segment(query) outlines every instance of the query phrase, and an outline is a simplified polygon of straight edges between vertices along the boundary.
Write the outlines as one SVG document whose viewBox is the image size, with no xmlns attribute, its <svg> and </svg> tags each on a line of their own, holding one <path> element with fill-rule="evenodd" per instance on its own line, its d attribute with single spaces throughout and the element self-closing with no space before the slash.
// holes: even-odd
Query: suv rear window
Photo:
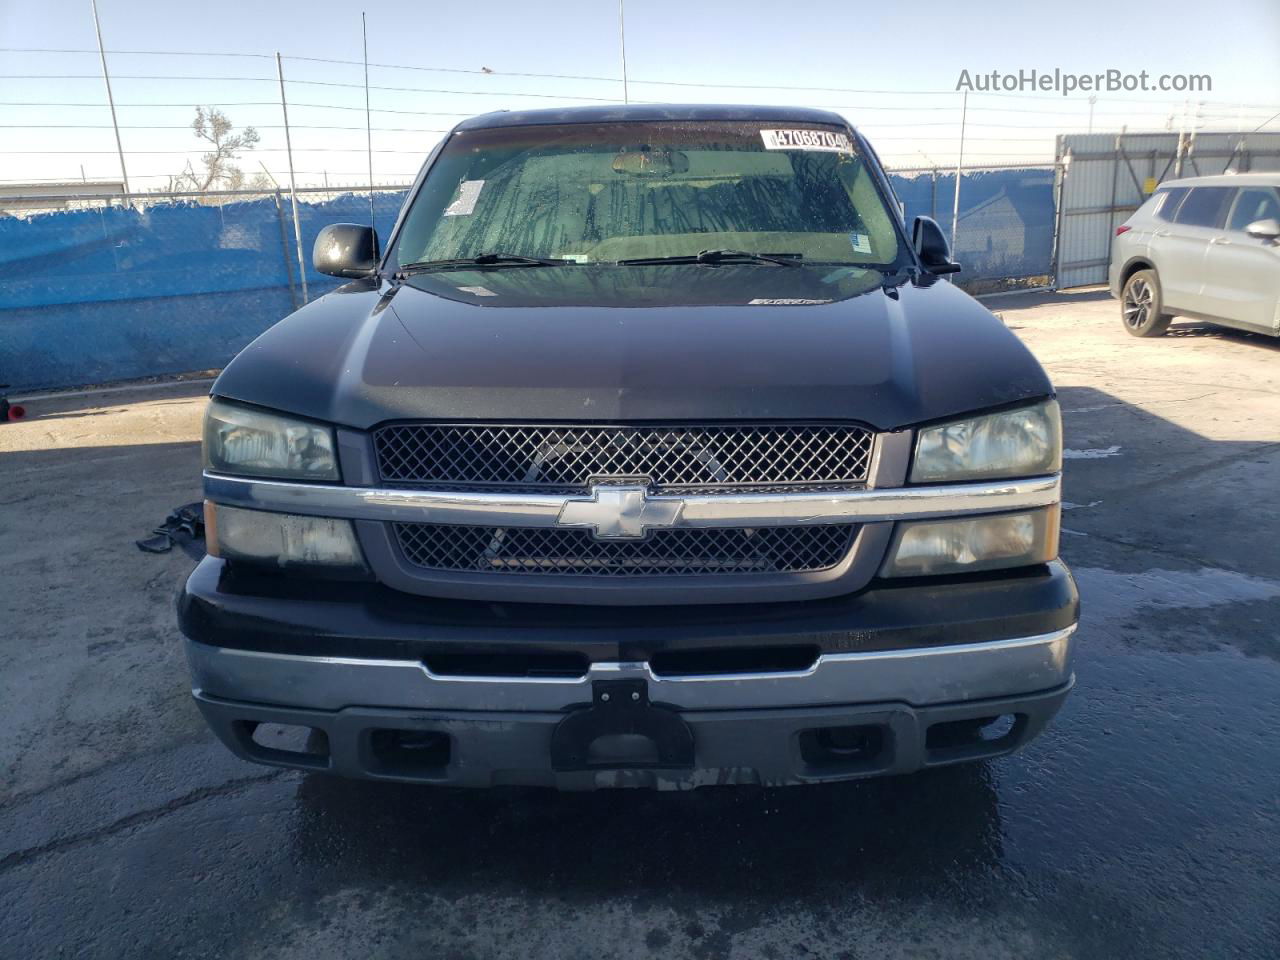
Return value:
<svg viewBox="0 0 1280 960">
<path fill-rule="evenodd" d="M 1167 222 L 1172 222 L 1180 204 L 1190 190 L 1183 187 L 1176 187 L 1161 190 L 1157 192 L 1156 197 L 1163 198 L 1156 210 L 1156 217 Z"/>
<path fill-rule="evenodd" d="M 1174 222 L 1188 226 L 1219 227 L 1223 225 L 1227 209 L 1235 192 L 1235 187 L 1198 187 L 1192 189 L 1179 208 Z"/>
</svg>

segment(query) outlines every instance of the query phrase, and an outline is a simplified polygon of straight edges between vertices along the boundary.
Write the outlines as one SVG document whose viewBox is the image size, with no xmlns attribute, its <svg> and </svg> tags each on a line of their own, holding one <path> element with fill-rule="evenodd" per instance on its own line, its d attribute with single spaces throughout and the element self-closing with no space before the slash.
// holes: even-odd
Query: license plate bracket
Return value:
<svg viewBox="0 0 1280 960">
<path fill-rule="evenodd" d="M 642 678 L 595 681 L 592 686 L 592 702 L 573 709 L 554 729 L 551 741 L 552 767 L 558 771 L 635 768 L 692 768 L 694 761 L 694 738 L 689 726 L 671 706 L 649 702 L 647 682 Z M 601 756 L 592 752 L 592 745 L 608 737 L 623 738 L 646 738 L 653 746 L 644 758 Z"/>
</svg>

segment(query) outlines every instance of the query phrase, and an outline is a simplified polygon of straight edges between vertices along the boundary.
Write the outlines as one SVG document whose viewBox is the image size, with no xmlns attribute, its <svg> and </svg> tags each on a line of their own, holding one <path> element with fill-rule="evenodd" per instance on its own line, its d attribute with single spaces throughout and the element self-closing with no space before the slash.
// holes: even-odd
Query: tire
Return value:
<svg viewBox="0 0 1280 960">
<path fill-rule="evenodd" d="M 1156 271 L 1145 268 L 1132 274 L 1125 283 L 1121 293 L 1121 318 L 1126 332 L 1135 337 L 1161 337 L 1168 328 L 1173 316 L 1163 312 L 1162 293 Z"/>
</svg>

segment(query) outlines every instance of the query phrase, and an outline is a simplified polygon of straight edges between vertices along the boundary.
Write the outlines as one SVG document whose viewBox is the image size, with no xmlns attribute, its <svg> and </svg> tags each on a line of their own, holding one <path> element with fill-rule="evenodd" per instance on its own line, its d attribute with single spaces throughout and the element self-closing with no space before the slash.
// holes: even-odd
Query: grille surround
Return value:
<svg viewBox="0 0 1280 960">
<path fill-rule="evenodd" d="M 374 457 L 381 482 L 394 486 L 454 490 L 492 490 L 550 493 L 585 493 L 595 481 L 647 481 L 655 492 L 670 494 L 854 489 L 867 484 L 875 433 L 862 425 L 846 423 L 767 423 L 683 425 L 574 426 L 404 423 L 383 425 L 373 432 Z"/>
<path fill-rule="evenodd" d="M 413 568 L 427 572 L 493 575 L 623 578 L 745 576 L 816 573 L 833 569 L 845 560 L 853 546 L 860 525 L 854 524 L 788 526 L 750 529 L 732 528 L 692 528 L 652 530 L 645 539 L 633 541 L 599 540 L 586 529 L 476 526 L 404 522 L 391 524 L 401 556 Z"/>
</svg>

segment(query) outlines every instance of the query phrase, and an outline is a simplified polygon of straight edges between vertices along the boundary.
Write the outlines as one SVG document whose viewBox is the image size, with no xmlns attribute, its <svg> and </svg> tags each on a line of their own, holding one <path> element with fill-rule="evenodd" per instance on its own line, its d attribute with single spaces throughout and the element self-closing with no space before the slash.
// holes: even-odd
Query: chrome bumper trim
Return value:
<svg viewBox="0 0 1280 960">
<path fill-rule="evenodd" d="M 668 505 L 666 527 L 683 528 L 784 526 L 859 523 L 958 516 L 1044 507 L 1060 501 L 1060 474 L 1021 479 L 915 487 L 863 489 L 840 492 L 753 493 L 724 495 L 648 496 L 648 505 Z M 204 476 L 205 497 L 218 503 L 246 508 L 318 516 L 367 520 L 551 528 L 564 525 L 561 516 L 568 502 L 584 499 L 578 495 L 422 491 L 301 483 L 225 476 L 206 472 Z"/>
<path fill-rule="evenodd" d="M 591 685 L 594 680 L 629 678 L 646 680 L 650 700 L 686 709 L 742 709 L 816 705 L 902 702 L 917 706 L 1019 695 L 1057 687 L 1071 679 L 1073 626 L 1049 634 L 995 641 L 901 650 L 824 654 L 807 671 L 677 677 L 656 675 L 645 662 L 597 663 L 581 678 L 459 677 L 434 674 L 418 661 L 299 656 L 223 648 L 185 641 L 196 692 L 231 700 L 324 710 L 353 706 L 488 711 L 556 711 L 591 700 Z"/>
</svg>

